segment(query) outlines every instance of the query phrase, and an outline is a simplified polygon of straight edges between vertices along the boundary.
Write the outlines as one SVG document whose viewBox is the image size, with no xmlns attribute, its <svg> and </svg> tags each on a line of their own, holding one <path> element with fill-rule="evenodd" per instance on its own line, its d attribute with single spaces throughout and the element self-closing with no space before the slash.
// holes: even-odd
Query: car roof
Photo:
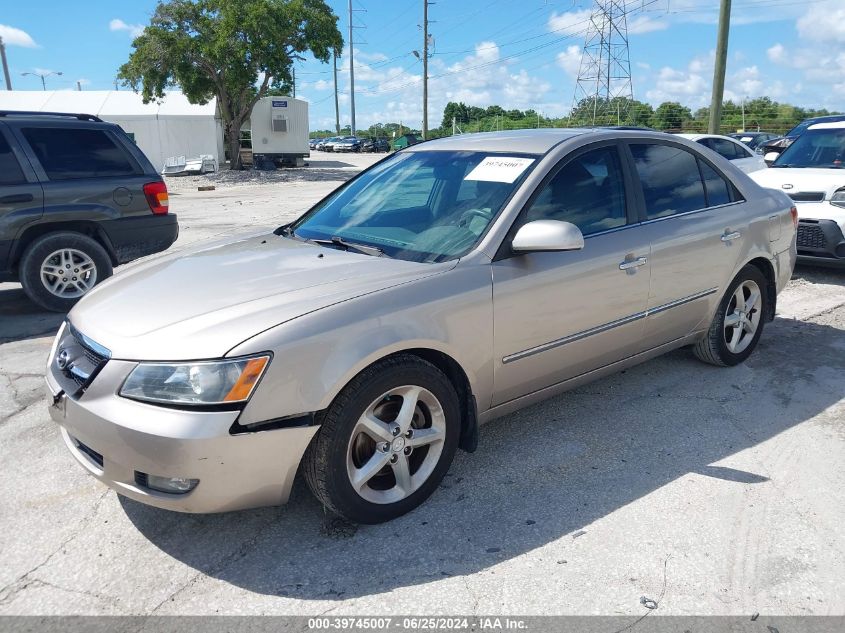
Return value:
<svg viewBox="0 0 845 633">
<path fill-rule="evenodd" d="M 836 129 L 845 129 L 845 117 L 843 120 L 837 121 L 831 121 L 812 124 L 812 125 L 808 127 L 807 131 L 815 130 Z"/>
<path fill-rule="evenodd" d="M 675 136 L 687 139 L 687 140 L 696 141 L 701 140 L 706 138 L 727 139 L 733 141 L 737 139 L 726 135 L 708 134 L 704 134 L 700 133 L 696 134 L 683 133 L 679 133 L 674 135 Z"/>
</svg>

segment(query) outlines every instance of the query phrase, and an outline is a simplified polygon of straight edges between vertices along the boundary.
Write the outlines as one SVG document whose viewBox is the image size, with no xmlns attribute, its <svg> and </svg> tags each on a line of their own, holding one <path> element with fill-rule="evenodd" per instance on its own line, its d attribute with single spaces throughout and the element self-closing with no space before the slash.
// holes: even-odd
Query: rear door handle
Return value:
<svg viewBox="0 0 845 633">
<path fill-rule="evenodd" d="M 0 198 L 0 204 L 8 204 L 30 202 L 34 200 L 34 196 L 31 194 L 15 194 L 1 197 Z"/>
<path fill-rule="evenodd" d="M 741 237 L 741 233 L 737 231 L 728 233 L 727 232 L 722 235 L 720 239 L 724 242 L 728 242 L 737 239 Z"/>
<path fill-rule="evenodd" d="M 627 270 L 642 266 L 647 263 L 647 257 L 639 257 L 633 260 L 626 260 L 619 264 L 619 270 Z"/>
</svg>

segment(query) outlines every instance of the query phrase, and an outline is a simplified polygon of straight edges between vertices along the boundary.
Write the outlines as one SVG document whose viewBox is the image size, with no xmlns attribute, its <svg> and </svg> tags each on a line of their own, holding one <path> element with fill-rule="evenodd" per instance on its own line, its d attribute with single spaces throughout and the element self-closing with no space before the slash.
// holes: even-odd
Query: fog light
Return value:
<svg viewBox="0 0 845 633">
<path fill-rule="evenodd" d="M 197 479 L 174 477 L 166 477 L 146 474 L 144 477 L 136 477 L 136 480 L 142 479 L 141 483 L 147 487 L 156 491 L 174 494 L 183 494 L 189 492 L 195 488 L 200 481 Z M 137 475 L 143 475 L 141 472 Z"/>
</svg>

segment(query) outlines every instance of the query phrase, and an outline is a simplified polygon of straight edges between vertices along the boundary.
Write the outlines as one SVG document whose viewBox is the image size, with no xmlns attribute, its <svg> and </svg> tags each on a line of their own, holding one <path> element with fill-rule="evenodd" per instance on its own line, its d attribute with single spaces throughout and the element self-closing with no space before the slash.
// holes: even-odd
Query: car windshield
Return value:
<svg viewBox="0 0 845 633">
<path fill-rule="evenodd" d="M 808 130 L 786 149 L 774 163 L 771 167 L 798 167 L 835 168 L 842 169 L 845 165 L 845 127 L 837 128 L 820 128 Z"/>
<path fill-rule="evenodd" d="M 535 163 L 537 157 L 531 155 L 460 151 L 421 151 L 396 154 L 371 168 L 333 193 L 281 233 L 297 238 L 317 241 L 327 246 L 357 250 L 354 246 L 370 247 L 365 250 L 408 261 L 437 262 L 460 257 L 472 248 Z"/>
</svg>

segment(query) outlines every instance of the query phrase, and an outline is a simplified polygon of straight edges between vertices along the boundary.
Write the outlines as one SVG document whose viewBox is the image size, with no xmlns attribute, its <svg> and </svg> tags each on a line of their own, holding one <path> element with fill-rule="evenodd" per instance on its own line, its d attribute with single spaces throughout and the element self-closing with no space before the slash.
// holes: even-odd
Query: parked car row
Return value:
<svg viewBox="0 0 845 633">
<path fill-rule="evenodd" d="M 381 138 L 361 138 L 353 136 L 338 137 L 340 136 L 321 139 L 310 139 L 309 144 L 309 148 L 313 150 L 331 152 L 389 152 L 391 148 L 387 139 Z"/>
</svg>

